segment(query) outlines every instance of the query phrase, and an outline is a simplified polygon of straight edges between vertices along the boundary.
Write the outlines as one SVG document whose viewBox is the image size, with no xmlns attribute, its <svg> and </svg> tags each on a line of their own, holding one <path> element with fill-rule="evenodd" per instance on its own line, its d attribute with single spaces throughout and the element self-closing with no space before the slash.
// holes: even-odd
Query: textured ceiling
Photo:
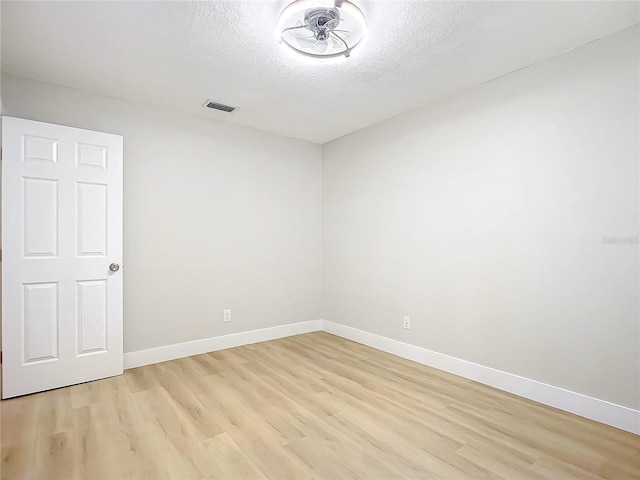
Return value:
<svg viewBox="0 0 640 480">
<path fill-rule="evenodd" d="M 368 44 L 357 54 L 337 66 L 296 60 L 276 43 L 274 29 L 279 13 L 288 1 L 144 2 L 1 2 L 3 72 L 147 104 L 166 107 L 288 136 L 323 143 L 450 94 L 497 77 L 638 23 L 640 2 L 498 2 L 356 1 L 368 19 L 370 35 Z M 200 107 L 207 98 L 242 107 L 230 115 Z"/>
</svg>

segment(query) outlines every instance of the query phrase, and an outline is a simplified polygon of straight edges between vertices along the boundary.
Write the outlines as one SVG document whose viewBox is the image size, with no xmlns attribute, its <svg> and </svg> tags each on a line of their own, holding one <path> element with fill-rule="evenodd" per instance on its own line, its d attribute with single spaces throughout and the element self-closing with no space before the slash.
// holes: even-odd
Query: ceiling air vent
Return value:
<svg viewBox="0 0 640 480">
<path fill-rule="evenodd" d="M 233 106 L 223 104 L 210 99 L 207 99 L 202 106 L 213 109 L 223 111 L 228 113 L 232 112 L 238 108 Z"/>
</svg>

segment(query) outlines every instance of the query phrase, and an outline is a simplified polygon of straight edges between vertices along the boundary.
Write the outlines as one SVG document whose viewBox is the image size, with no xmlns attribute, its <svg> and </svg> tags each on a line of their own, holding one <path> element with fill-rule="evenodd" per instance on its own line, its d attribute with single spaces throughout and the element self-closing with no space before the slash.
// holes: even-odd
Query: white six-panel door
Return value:
<svg viewBox="0 0 640 480">
<path fill-rule="evenodd" d="M 122 258 L 122 137 L 115 135 L 8 117 L 2 117 L 2 347 L 3 352 L 2 397 L 6 398 L 121 374 L 123 370 L 122 313 L 123 289 L 121 264 Z"/>
</svg>

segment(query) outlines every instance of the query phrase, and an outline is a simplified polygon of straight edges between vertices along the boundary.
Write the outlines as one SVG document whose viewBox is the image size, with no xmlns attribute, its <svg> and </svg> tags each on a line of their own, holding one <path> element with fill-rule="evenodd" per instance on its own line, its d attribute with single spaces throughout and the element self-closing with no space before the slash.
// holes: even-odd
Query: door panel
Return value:
<svg viewBox="0 0 640 480">
<path fill-rule="evenodd" d="M 78 341 L 78 354 L 83 354 L 107 351 L 107 333 L 108 329 L 107 320 L 107 279 L 101 279 L 103 280 L 81 281 L 76 282 L 78 287 L 77 292 L 78 304 L 77 308 L 78 316 L 78 329 L 77 333 Z"/>
<path fill-rule="evenodd" d="M 106 164 L 107 160 L 107 148 L 104 146 L 79 143 L 77 145 L 77 165 L 83 167 L 97 167 L 106 170 L 107 166 Z"/>
<path fill-rule="evenodd" d="M 56 257 L 58 250 L 57 246 L 58 232 L 58 181 L 54 179 L 34 178 L 23 178 L 23 205 L 24 217 L 23 221 L 24 231 L 24 257 Z"/>
<path fill-rule="evenodd" d="M 78 222 L 78 256 L 82 256 L 107 255 L 107 224 L 108 220 L 107 216 L 108 190 L 107 185 L 78 182 L 77 186 Z"/>
<path fill-rule="evenodd" d="M 23 284 L 23 314 L 24 364 L 38 362 L 44 360 L 58 360 L 58 283 L 35 283 L 33 284 Z"/>
<path fill-rule="evenodd" d="M 22 161 L 40 161 L 57 163 L 57 139 L 41 137 L 30 135 L 24 135 L 23 138 Z"/>
<path fill-rule="evenodd" d="M 3 246 L 2 285 L 3 398 L 15 396 L 121 374 L 123 362 L 122 341 L 122 270 L 110 272 L 110 263 L 122 264 L 122 137 L 103 133 L 19 119 L 4 117 L 2 121 L 3 160 L 2 165 L 2 242 Z"/>
</svg>

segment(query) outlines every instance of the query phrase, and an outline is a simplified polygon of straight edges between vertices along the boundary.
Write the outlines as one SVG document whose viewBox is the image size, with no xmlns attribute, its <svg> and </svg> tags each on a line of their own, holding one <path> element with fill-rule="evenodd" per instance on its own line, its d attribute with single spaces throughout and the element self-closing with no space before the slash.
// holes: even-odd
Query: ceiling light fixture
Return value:
<svg viewBox="0 0 640 480">
<path fill-rule="evenodd" d="M 360 9 L 352 3 L 346 0 L 296 0 L 285 8 L 281 13 L 276 28 L 276 34 L 279 42 L 286 48 L 304 56 L 314 58 L 328 58 L 349 57 L 358 49 L 362 47 L 367 39 L 367 27 L 364 15 Z"/>
</svg>

